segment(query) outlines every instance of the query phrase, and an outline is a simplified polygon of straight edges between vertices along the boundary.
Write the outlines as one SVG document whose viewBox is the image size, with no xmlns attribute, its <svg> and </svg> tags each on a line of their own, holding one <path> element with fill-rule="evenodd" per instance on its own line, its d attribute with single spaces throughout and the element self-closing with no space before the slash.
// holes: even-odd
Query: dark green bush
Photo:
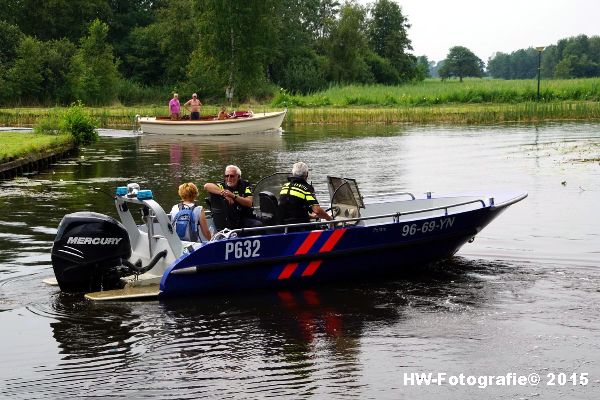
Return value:
<svg viewBox="0 0 600 400">
<path fill-rule="evenodd" d="M 293 93 L 307 94 L 319 90 L 323 89 L 326 85 L 323 62 L 316 56 L 295 57 L 290 60 L 287 65 L 283 77 L 282 86 Z"/>
<path fill-rule="evenodd" d="M 369 53 L 365 59 L 365 60 L 371 71 L 374 77 L 376 83 L 379 83 L 389 85 L 397 85 L 400 81 L 400 77 L 397 69 L 392 65 L 390 61 L 374 53 Z"/>
<path fill-rule="evenodd" d="M 96 141 L 98 137 L 97 128 L 97 122 L 84 108 L 82 102 L 78 102 L 72 104 L 64 113 L 59 123 L 59 132 L 69 132 L 73 135 L 76 145 L 84 145 L 92 143 Z"/>
<path fill-rule="evenodd" d="M 271 106 L 276 107 L 302 106 L 305 106 L 304 102 L 298 101 L 298 97 L 293 95 L 286 90 L 280 87 L 280 90 L 276 93 L 271 102 Z"/>
<path fill-rule="evenodd" d="M 62 112 L 51 111 L 48 116 L 40 120 L 35 129 L 36 133 L 56 134 L 59 133 L 69 133 L 73 136 L 74 142 L 76 146 L 89 144 L 94 142 L 98 139 L 97 127 L 98 123 L 84 108 L 83 104 L 80 101 L 72 104 L 69 108 Z"/>
</svg>

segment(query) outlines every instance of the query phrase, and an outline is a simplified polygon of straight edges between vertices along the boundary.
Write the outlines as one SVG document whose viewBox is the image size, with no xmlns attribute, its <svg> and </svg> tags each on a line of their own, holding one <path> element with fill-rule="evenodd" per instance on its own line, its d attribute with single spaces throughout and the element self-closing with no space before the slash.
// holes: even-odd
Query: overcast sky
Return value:
<svg viewBox="0 0 600 400">
<path fill-rule="evenodd" d="M 430 61 L 439 61 L 445 58 L 450 47 L 460 45 L 468 48 L 486 63 L 491 55 L 495 52 L 509 53 L 522 48 L 545 46 L 556 43 L 560 39 L 584 33 L 589 36 L 600 35 L 600 0 L 429 0 L 395 0 L 402 8 L 404 15 L 412 26 L 408 33 L 414 49 L 413 54 L 417 56 L 426 55 Z M 360 2 L 373 4 L 373 0 Z"/>
</svg>

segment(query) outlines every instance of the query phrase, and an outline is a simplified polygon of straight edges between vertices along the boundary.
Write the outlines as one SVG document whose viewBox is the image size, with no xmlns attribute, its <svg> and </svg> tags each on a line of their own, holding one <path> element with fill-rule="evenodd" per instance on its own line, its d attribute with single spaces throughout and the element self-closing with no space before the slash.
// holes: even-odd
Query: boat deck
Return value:
<svg viewBox="0 0 600 400">
<path fill-rule="evenodd" d="M 94 292 L 84 294 L 86 299 L 98 301 L 121 300 L 132 299 L 130 300 L 155 298 L 153 297 L 158 297 L 160 292 L 158 284 L 153 284 L 151 285 L 135 286 L 118 289 Z"/>
</svg>

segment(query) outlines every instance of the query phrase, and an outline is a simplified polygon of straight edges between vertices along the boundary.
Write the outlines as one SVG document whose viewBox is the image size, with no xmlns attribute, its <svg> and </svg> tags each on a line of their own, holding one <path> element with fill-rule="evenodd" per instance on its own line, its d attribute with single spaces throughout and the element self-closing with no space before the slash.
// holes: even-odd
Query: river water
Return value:
<svg viewBox="0 0 600 400">
<path fill-rule="evenodd" d="M 308 127 L 247 137 L 173 138 L 134 135 L 123 131 L 103 131 L 100 141 L 41 173 L 0 183 L 0 397 L 29 399 L 86 398 L 152 399 L 249 398 L 469 399 L 492 398 L 594 399 L 600 397 L 600 124 L 549 124 L 540 126 L 448 127 L 432 126 Z M 286 171 L 299 159 L 310 165 L 310 176 L 323 203 L 326 198 L 325 175 L 355 177 L 364 196 L 392 191 L 426 192 L 519 189 L 528 191 L 530 197 L 512 206 L 451 259 L 388 281 L 355 283 L 281 292 L 242 293 L 168 301 L 93 303 L 41 283 L 52 275 L 50 248 L 62 215 L 79 210 L 91 210 L 116 216 L 111 198 L 93 188 L 112 193 L 116 187 L 132 181 L 152 190 L 165 209 L 177 201 L 177 186 L 184 181 L 203 182 L 219 180 L 227 163 L 239 164 L 246 179 L 254 182 L 272 172 Z M 429 384 L 413 375 L 424 373 L 440 380 Z M 532 385 L 536 373 L 542 381 Z"/>
</svg>

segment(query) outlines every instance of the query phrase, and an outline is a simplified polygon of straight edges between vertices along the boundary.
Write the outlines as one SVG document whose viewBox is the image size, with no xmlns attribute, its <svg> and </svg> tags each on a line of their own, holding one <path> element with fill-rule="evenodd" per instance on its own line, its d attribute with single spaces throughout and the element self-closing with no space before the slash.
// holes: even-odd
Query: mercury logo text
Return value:
<svg viewBox="0 0 600 400">
<path fill-rule="evenodd" d="M 117 245 L 123 238 L 101 238 L 95 237 L 97 238 L 87 237 L 69 237 L 66 244 L 77 244 L 82 245 L 86 244 L 99 245 Z"/>
</svg>

